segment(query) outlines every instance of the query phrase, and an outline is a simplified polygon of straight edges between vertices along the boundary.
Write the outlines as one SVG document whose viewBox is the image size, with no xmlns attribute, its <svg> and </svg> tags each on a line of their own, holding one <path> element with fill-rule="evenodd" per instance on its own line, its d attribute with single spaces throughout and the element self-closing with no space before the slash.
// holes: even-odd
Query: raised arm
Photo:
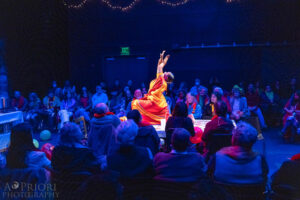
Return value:
<svg viewBox="0 0 300 200">
<path fill-rule="evenodd" d="M 167 63 L 170 56 L 171 55 L 168 55 L 164 57 L 165 51 L 165 49 L 160 55 L 160 57 L 158 61 L 157 70 L 157 74 L 159 74 L 163 73 L 163 69 Z"/>
</svg>

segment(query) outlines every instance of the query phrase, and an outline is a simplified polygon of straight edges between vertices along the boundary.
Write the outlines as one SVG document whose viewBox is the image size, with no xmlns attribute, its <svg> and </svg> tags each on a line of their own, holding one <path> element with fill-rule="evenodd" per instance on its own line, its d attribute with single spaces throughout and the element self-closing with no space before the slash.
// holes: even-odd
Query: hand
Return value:
<svg viewBox="0 0 300 200">
<path fill-rule="evenodd" d="M 168 55 L 164 57 L 165 51 L 165 49 L 160 55 L 160 57 L 158 61 L 158 68 L 163 69 L 167 63 L 170 56 L 171 55 Z"/>
</svg>

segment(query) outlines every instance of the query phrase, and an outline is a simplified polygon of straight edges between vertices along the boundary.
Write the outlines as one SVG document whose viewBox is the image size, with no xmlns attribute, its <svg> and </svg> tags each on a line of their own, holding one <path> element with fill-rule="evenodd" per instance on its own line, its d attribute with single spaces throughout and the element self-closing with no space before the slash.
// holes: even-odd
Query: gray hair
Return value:
<svg viewBox="0 0 300 200">
<path fill-rule="evenodd" d="M 245 122 L 240 122 L 236 125 L 238 126 L 232 131 L 232 145 L 237 146 L 245 147 L 250 149 L 252 146 L 257 140 L 257 135 L 258 135 L 257 131 L 254 127 L 249 124 Z"/>
<path fill-rule="evenodd" d="M 80 143 L 82 138 L 83 138 L 83 135 L 78 125 L 74 123 L 70 122 L 66 123 L 65 123 L 63 127 L 60 130 L 60 139 L 59 144 L 65 146 L 73 146 L 76 144 Z"/>
<path fill-rule="evenodd" d="M 216 92 L 220 94 L 222 97 L 224 93 L 222 88 L 220 87 L 215 87 L 214 90 L 214 92 Z"/>
<path fill-rule="evenodd" d="M 116 134 L 117 132 L 117 141 L 122 144 L 133 144 L 136 136 L 137 136 L 138 132 L 138 127 L 134 121 L 132 120 L 128 120 L 123 122 L 117 127 Z"/>
</svg>

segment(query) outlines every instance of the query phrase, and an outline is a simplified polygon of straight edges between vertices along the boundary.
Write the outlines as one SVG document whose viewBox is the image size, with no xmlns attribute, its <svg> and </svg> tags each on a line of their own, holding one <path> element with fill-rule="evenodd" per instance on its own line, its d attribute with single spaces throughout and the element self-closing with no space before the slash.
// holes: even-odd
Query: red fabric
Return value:
<svg viewBox="0 0 300 200">
<path fill-rule="evenodd" d="M 221 100 L 225 102 L 227 106 L 227 109 L 228 113 L 231 113 L 232 111 L 230 103 L 227 97 L 226 96 L 222 96 L 221 99 Z"/>
<path fill-rule="evenodd" d="M 197 104 L 195 103 L 193 103 L 192 106 L 192 114 L 194 114 L 196 109 Z M 187 103 L 186 103 L 188 108 L 189 108 L 189 104 Z"/>
<path fill-rule="evenodd" d="M 283 124 L 285 125 L 287 118 L 293 115 L 293 114 L 286 112 L 283 118 Z M 289 109 L 290 109 L 291 104 L 291 100 L 289 100 L 286 104 L 284 108 Z M 300 111 L 300 104 L 299 102 L 296 108 L 297 111 Z"/>
<path fill-rule="evenodd" d="M 246 96 L 248 106 L 252 107 L 257 106 L 260 104 L 260 98 L 257 92 L 253 93 L 247 93 Z"/>
<path fill-rule="evenodd" d="M 86 108 L 89 104 L 89 97 L 81 97 L 80 100 L 81 105 L 82 103 L 83 108 Z"/>
<path fill-rule="evenodd" d="M 142 120 L 144 121 L 142 121 L 137 125 L 140 127 L 150 126 L 151 124 L 149 122 Z"/>
<path fill-rule="evenodd" d="M 94 117 L 97 118 L 101 118 L 108 115 L 114 115 L 114 113 L 110 112 L 106 112 L 108 113 L 100 114 L 94 113 Z"/>
<path fill-rule="evenodd" d="M 195 136 L 191 137 L 193 136 L 190 137 L 190 142 L 194 144 L 197 144 L 201 142 L 203 140 L 201 139 L 203 134 L 203 130 L 201 128 L 197 127 L 194 128 L 195 132 Z"/>
<path fill-rule="evenodd" d="M 291 160 L 296 161 L 294 160 L 299 160 L 300 162 L 300 153 L 298 154 L 297 154 L 293 156 L 292 156 Z"/>
<path fill-rule="evenodd" d="M 54 146 L 53 145 L 49 143 L 46 143 L 42 146 L 41 151 L 45 153 L 47 158 L 50 160 L 51 160 L 52 156 L 52 152 L 54 148 Z"/>
<path fill-rule="evenodd" d="M 18 107 L 16 108 L 20 109 L 24 106 L 25 102 L 25 100 L 23 96 L 22 96 L 18 99 L 14 98 L 12 101 L 12 107 Z"/>
</svg>

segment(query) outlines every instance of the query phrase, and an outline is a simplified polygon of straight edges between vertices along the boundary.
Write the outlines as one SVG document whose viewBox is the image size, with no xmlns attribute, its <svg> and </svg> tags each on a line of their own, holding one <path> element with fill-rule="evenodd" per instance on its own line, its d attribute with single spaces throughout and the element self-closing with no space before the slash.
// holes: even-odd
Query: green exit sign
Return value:
<svg viewBox="0 0 300 200">
<path fill-rule="evenodd" d="M 121 55 L 130 55 L 130 47 L 121 47 Z"/>
</svg>

